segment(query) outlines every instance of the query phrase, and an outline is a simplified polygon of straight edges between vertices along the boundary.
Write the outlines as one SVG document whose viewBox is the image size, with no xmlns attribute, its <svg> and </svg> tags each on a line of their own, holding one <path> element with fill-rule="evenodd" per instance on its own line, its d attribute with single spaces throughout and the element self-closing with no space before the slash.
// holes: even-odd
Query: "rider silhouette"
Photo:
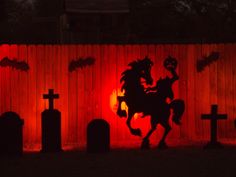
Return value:
<svg viewBox="0 0 236 177">
<path fill-rule="evenodd" d="M 176 72 L 175 69 L 169 69 L 170 73 L 171 71 L 172 76 L 170 79 L 167 75 L 167 77 L 163 79 L 161 78 L 158 80 L 157 81 L 155 86 L 153 87 L 149 87 L 146 89 L 146 93 L 148 93 L 150 91 L 154 91 L 154 93 L 162 92 L 161 93 L 163 94 L 158 97 L 163 97 L 163 99 L 166 99 L 166 97 L 170 99 L 172 101 L 174 98 L 174 94 L 172 88 L 172 84 L 179 79 L 179 77 Z M 168 92 L 169 89 L 171 89 L 171 92 Z"/>
<path fill-rule="evenodd" d="M 176 71 L 177 64 L 176 59 L 169 56 L 164 62 L 164 67 L 171 73 L 172 77 L 168 77 L 168 76 L 163 79 L 163 78 L 158 79 L 155 86 L 153 87 L 149 87 L 145 90 L 147 94 L 150 94 L 150 97 L 154 97 L 155 101 L 159 100 L 160 104 L 161 102 L 165 102 L 167 104 L 169 104 L 169 102 L 173 101 L 174 97 L 174 93 L 172 89 L 172 87 L 173 83 L 179 79 L 179 77 Z M 180 120 L 178 115 L 174 114 L 173 117 L 172 121 L 179 125 L 180 124 Z M 145 114 L 142 116 L 145 117 Z M 150 92 L 151 91 L 153 92 Z M 160 93 L 162 94 L 159 94 Z M 152 98 L 151 99 L 152 101 Z M 170 105 L 171 107 L 171 104 Z"/>
</svg>

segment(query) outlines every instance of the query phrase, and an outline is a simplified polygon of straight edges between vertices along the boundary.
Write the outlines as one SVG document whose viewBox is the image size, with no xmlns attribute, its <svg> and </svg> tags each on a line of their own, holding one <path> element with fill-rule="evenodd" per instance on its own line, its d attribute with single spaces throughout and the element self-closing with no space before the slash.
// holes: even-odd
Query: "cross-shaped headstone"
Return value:
<svg viewBox="0 0 236 177">
<path fill-rule="evenodd" d="M 53 110 L 54 108 L 54 99 L 58 99 L 59 98 L 59 94 L 54 94 L 54 90 L 53 89 L 49 89 L 49 90 L 48 94 L 43 94 L 43 99 L 48 99 L 49 101 L 49 110 Z"/>
<path fill-rule="evenodd" d="M 227 119 L 227 114 L 218 114 L 218 105 L 212 105 L 211 108 L 211 113 L 209 114 L 202 114 L 201 117 L 203 119 L 211 120 L 211 137 L 210 141 L 206 147 L 213 148 L 221 147 L 221 145 L 218 141 L 217 143 L 217 120 L 223 119 Z"/>
</svg>

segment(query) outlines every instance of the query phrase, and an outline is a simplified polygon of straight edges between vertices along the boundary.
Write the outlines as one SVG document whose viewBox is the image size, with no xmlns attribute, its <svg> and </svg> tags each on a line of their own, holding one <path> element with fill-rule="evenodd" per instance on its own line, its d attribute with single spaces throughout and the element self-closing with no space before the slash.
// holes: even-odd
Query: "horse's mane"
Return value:
<svg viewBox="0 0 236 177">
<path fill-rule="evenodd" d="M 121 73 L 122 76 L 120 80 L 121 84 L 123 81 L 124 83 L 122 86 L 121 90 L 126 89 L 130 81 L 131 82 L 135 81 L 135 79 L 136 75 L 137 77 L 137 72 L 138 72 L 144 67 L 142 66 L 149 65 L 153 65 L 153 62 L 147 57 L 145 57 L 145 58 L 141 60 L 142 59 L 138 59 L 129 63 L 128 65 L 130 68 Z"/>
<path fill-rule="evenodd" d="M 144 59 L 138 59 L 129 63 L 128 66 L 132 67 L 130 68 L 133 69 L 139 69 L 145 65 L 153 65 L 153 62 L 150 60 L 151 59 L 146 56 Z"/>
<path fill-rule="evenodd" d="M 137 59 L 138 60 L 133 61 L 128 64 L 129 67 L 130 65 L 130 68 L 128 69 L 123 72 L 122 72 L 121 76 L 122 76 L 120 80 L 120 82 L 126 82 L 128 80 L 133 79 L 135 71 L 136 73 L 140 67 L 141 60 Z"/>
</svg>

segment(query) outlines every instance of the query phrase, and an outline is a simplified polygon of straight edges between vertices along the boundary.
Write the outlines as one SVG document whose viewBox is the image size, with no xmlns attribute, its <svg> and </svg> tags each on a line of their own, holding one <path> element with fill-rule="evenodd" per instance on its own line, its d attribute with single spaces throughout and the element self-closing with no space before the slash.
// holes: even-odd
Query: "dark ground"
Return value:
<svg viewBox="0 0 236 177">
<path fill-rule="evenodd" d="M 151 149 L 142 151 L 137 149 L 125 150 L 119 149 L 113 150 L 109 153 L 105 154 L 88 154 L 84 151 L 77 151 L 51 154 L 29 153 L 17 158 L 15 157 L 0 157 L 0 176 L 3 177 L 53 177 L 93 177 L 98 176 L 107 177 L 149 177 L 153 176 L 160 177 L 236 177 L 236 146 L 227 146 L 223 149 L 217 150 L 205 150 L 200 146 L 189 147 L 191 146 L 186 146 L 184 147 L 173 147 L 166 150 Z"/>
</svg>

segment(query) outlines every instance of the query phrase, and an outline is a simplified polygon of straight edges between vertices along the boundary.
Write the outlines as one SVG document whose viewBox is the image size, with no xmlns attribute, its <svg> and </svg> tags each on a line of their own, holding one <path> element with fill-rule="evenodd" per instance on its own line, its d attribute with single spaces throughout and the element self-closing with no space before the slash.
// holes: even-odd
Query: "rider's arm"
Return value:
<svg viewBox="0 0 236 177">
<path fill-rule="evenodd" d="M 173 82 L 179 79 L 179 77 L 176 72 L 175 69 L 171 69 L 170 71 L 172 75 L 171 81 Z"/>
</svg>

